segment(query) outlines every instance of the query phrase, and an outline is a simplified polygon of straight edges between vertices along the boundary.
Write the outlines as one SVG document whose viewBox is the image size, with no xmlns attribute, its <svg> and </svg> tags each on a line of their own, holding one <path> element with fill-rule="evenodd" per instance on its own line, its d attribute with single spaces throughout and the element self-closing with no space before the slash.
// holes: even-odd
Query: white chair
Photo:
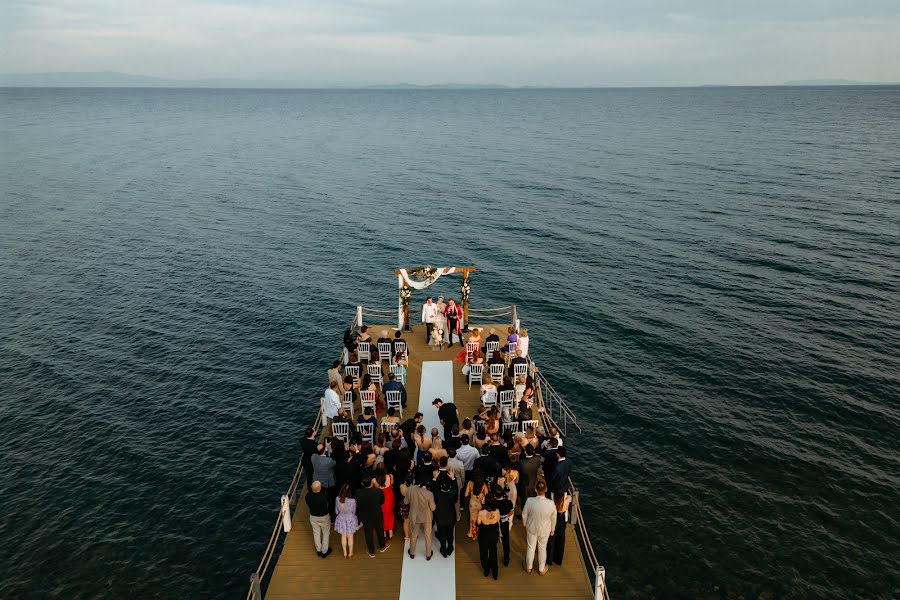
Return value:
<svg viewBox="0 0 900 600">
<path fill-rule="evenodd" d="M 481 399 L 482 404 L 486 407 L 495 406 L 497 403 L 497 398 L 495 390 L 489 390 L 484 393 Z"/>
<path fill-rule="evenodd" d="M 465 347 L 466 351 L 466 361 L 467 363 L 471 362 L 474 353 L 479 350 L 479 342 L 467 342 Z"/>
<path fill-rule="evenodd" d="M 507 355 L 511 357 L 515 357 L 517 346 L 517 342 L 509 342 L 508 345 L 508 350 Z"/>
<path fill-rule="evenodd" d="M 349 423 L 345 422 L 335 423 L 333 422 L 331 425 L 332 432 L 332 436 L 347 442 L 349 441 Z"/>
<path fill-rule="evenodd" d="M 528 363 L 517 363 L 513 365 L 514 371 L 514 376 L 517 381 L 519 377 L 527 376 L 528 367 Z"/>
<path fill-rule="evenodd" d="M 374 433 L 375 425 L 372 423 L 358 423 L 357 426 L 357 430 L 361 438 L 364 442 L 368 442 L 374 445 Z"/>
<path fill-rule="evenodd" d="M 510 433 L 515 434 L 519 432 L 519 423 L 514 421 L 510 422 L 506 422 L 502 424 L 502 430 L 501 430 L 503 434 Z"/>
<path fill-rule="evenodd" d="M 407 346 L 405 342 L 399 341 L 401 342 L 395 342 L 396 352 L 402 352 L 405 356 L 407 353 Z"/>
<path fill-rule="evenodd" d="M 357 348 L 357 353 L 359 360 L 364 360 L 368 362 L 371 358 L 370 342 L 359 342 Z"/>
<path fill-rule="evenodd" d="M 472 383 L 477 381 L 479 385 L 483 383 L 483 376 L 484 364 L 471 364 L 468 376 L 469 389 L 471 389 Z"/>
<path fill-rule="evenodd" d="M 342 408 L 347 411 L 352 419 L 354 412 L 354 395 L 352 390 L 347 390 L 349 391 L 345 391 L 342 400 Z"/>
<path fill-rule="evenodd" d="M 391 344 L 387 342 L 377 343 L 377 348 L 380 360 L 385 361 L 385 360 L 389 361 L 392 357 L 391 350 Z"/>
<path fill-rule="evenodd" d="M 353 377 L 355 383 L 359 384 L 360 376 L 360 367 L 357 365 L 350 366 L 346 366 L 345 371 L 346 375 Z"/>
<path fill-rule="evenodd" d="M 492 354 L 494 351 L 499 351 L 500 347 L 500 343 L 497 341 L 486 342 L 486 352 L 489 358 Z"/>
<path fill-rule="evenodd" d="M 391 434 L 393 430 L 400 425 L 396 423 L 389 423 L 381 422 L 381 431 L 387 434 Z"/>
<path fill-rule="evenodd" d="M 526 420 L 522 421 L 520 427 L 521 427 L 520 432 L 526 433 L 529 427 L 533 427 L 537 432 L 539 425 L 539 420 Z"/>
<path fill-rule="evenodd" d="M 361 410 L 365 410 L 367 408 L 372 408 L 373 412 L 375 410 L 376 392 L 369 390 L 360 390 L 361 406 Z"/>
<path fill-rule="evenodd" d="M 375 384 L 380 387 L 382 384 L 382 369 L 380 363 L 372 363 L 367 366 L 367 370 L 370 377 Z"/>
<path fill-rule="evenodd" d="M 500 392 L 499 397 L 499 402 L 500 410 L 507 414 L 511 411 L 515 403 L 515 390 L 506 390 Z"/>
<path fill-rule="evenodd" d="M 406 371 L 404 367 L 400 365 L 391 365 L 391 372 L 395 375 L 395 379 L 406 385 L 406 375 L 405 371 Z"/>
<path fill-rule="evenodd" d="M 496 363 L 490 365 L 490 374 L 491 380 L 495 383 L 502 383 L 504 374 L 505 368 L 503 364 Z"/>
<path fill-rule="evenodd" d="M 399 391 L 386 391 L 386 405 L 388 409 L 393 408 L 399 412 L 401 419 L 402 417 L 402 393 Z"/>
</svg>

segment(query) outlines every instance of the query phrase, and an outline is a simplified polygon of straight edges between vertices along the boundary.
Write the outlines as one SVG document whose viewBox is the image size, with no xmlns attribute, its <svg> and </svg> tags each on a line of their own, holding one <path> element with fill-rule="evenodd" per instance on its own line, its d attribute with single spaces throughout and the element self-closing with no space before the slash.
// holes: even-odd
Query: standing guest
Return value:
<svg viewBox="0 0 900 600">
<path fill-rule="evenodd" d="M 503 566 L 509 566 L 510 558 L 510 528 L 513 523 L 514 517 L 514 501 L 510 499 L 503 491 L 499 489 L 495 491 L 494 500 L 494 505 L 500 514 L 500 536 L 502 541 L 503 553 Z"/>
<path fill-rule="evenodd" d="M 553 490 L 562 490 L 565 492 L 569 492 L 569 480 L 571 472 L 571 463 L 567 458 L 567 452 L 565 447 L 559 447 L 556 452 L 557 459 L 552 472 L 552 478 L 547 481 L 549 488 Z"/>
<path fill-rule="evenodd" d="M 318 444 L 316 448 L 316 453 L 310 457 L 314 476 L 314 480 L 319 481 L 321 485 L 325 489 L 330 501 L 329 508 L 332 509 L 334 505 L 334 499 L 337 492 L 335 474 L 335 460 L 326 454 L 326 450 L 330 442 L 330 438 L 326 437 L 324 444 Z"/>
<path fill-rule="evenodd" d="M 329 381 L 329 388 L 324 392 L 323 415 L 326 425 L 337 416 L 342 405 L 341 398 L 338 392 L 339 388 L 338 383 L 334 381 Z"/>
<path fill-rule="evenodd" d="M 409 505 L 410 541 L 408 553 L 411 559 L 415 559 L 415 552 L 420 529 L 424 535 L 426 550 L 426 560 L 430 560 L 432 556 L 432 543 L 433 513 L 436 507 L 434 495 L 428 488 L 421 485 L 412 485 L 408 490 L 403 502 Z"/>
<path fill-rule="evenodd" d="M 399 426 L 408 448 L 413 449 L 413 437 L 419 424 L 423 421 L 424 416 L 421 412 L 416 412 L 413 417 L 406 420 Z"/>
<path fill-rule="evenodd" d="M 478 530 L 477 535 L 479 546 L 481 566 L 485 577 L 492 573 L 494 580 L 498 580 L 498 568 L 497 545 L 500 534 L 500 524 L 501 513 L 496 507 L 492 499 L 488 499 L 477 515 L 477 522 Z"/>
<path fill-rule="evenodd" d="M 358 336 L 351 328 L 347 328 L 344 332 L 343 341 L 344 347 L 346 351 L 347 356 L 355 352 L 357 348 L 357 340 Z"/>
<path fill-rule="evenodd" d="M 329 384 L 333 381 L 338 383 L 338 390 L 341 385 L 343 380 L 343 376 L 341 375 L 340 368 L 342 364 L 340 360 L 336 360 L 332 362 L 332 366 L 327 372 L 328 376 Z"/>
<path fill-rule="evenodd" d="M 522 518 L 526 531 L 526 539 L 527 547 L 524 568 L 529 575 L 532 571 L 536 550 L 538 562 L 538 571 L 541 576 L 547 573 L 546 558 L 547 541 L 554 532 L 557 510 L 553 501 L 545 497 L 547 485 L 543 482 L 538 482 L 535 489 L 537 495 L 528 499 L 525 504 L 522 514 Z"/>
<path fill-rule="evenodd" d="M 341 539 L 343 554 L 345 558 L 351 558 L 353 555 L 354 535 L 359 526 L 359 522 L 356 513 L 357 503 L 355 499 L 349 496 L 351 492 L 349 484 L 342 487 L 336 505 L 336 509 L 337 515 L 335 521 L 335 531 L 341 534 Z"/>
<path fill-rule="evenodd" d="M 526 402 L 529 409 L 532 405 L 534 400 L 535 390 L 534 381 L 532 376 L 528 375 L 525 379 L 525 386 L 521 396 L 520 400 Z"/>
<path fill-rule="evenodd" d="M 321 558 L 326 558 L 333 551 L 329 546 L 329 542 L 331 526 L 331 520 L 329 506 L 329 499 L 327 493 L 323 491 L 321 482 L 315 480 L 307 493 L 305 499 L 309 509 L 309 517 L 317 554 Z"/>
<path fill-rule="evenodd" d="M 542 468 L 545 480 L 549 482 L 555 481 L 556 479 L 555 471 L 558 460 L 558 441 L 554 438 L 550 438 L 548 447 L 541 451 L 542 459 Z"/>
<path fill-rule="evenodd" d="M 383 552 L 389 547 L 390 543 L 385 541 L 382 508 L 385 498 L 383 491 L 377 487 L 376 482 L 368 475 L 364 475 L 361 481 L 361 487 L 354 496 L 357 503 L 357 515 L 363 526 L 367 549 L 369 556 L 374 558 L 375 552 L 373 533 L 377 536 L 380 551 Z"/>
<path fill-rule="evenodd" d="M 528 333 L 527 329 L 523 327 L 520 330 L 518 335 L 517 348 L 523 358 L 527 358 L 529 350 L 529 340 Z"/>
<path fill-rule="evenodd" d="M 547 560 L 548 564 L 556 564 L 561 566 L 563 561 L 565 546 L 565 531 L 568 518 L 568 511 L 571 501 L 571 497 L 567 491 L 558 488 L 553 494 L 553 499 L 556 509 L 556 522 L 553 534 L 548 538 L 547 553 Z"/>
<path fill-rule="evenodd" d="M 398 501 L 397 516 L 403 522 L 404 540 L 404 544 L 409 544 L 410 540 L 409 522 L 410 506 L 405 500 L 409 490 L 413 482 L 413 477 L 411 473 L 402 480 L 398 472 L 395 482 L 399 479 L 401 482 L 397 489 L 397 496 Z"/>
<path fill-rule="evenodd" d="M 425 339 L 426 343 L 430 342 L 432 337 L 432 332 L 434 328 L 437 316 L 437 307 L 433 302 L 433 298 L 429 295 L 422 309 L 422 322 L 426 325 Z"/>
<path fill-rule="evenodd" d="M 457 500 L 461 499 L 466 481 L 466 476 L 464 464 L 457 456 L 457 448 L 452 448 L 448 450 L 448 469 L 453 474 L 457 487 Z M 460 501 L 455 504 L 456 518 L 458 522 L 461 518 L 461 512 Z"/>
<path fill-rule="evenodd" d="M 392 539 L 395 525 L 395 498 L 393 488 L 393 475 L 386 472 L 383 464 L 375 468 L 375 478 L 377 485 L 383 492 L 385 499 L 382 505 L 383 524 L 385 535 L 389 541 Z"/>
<path fill-rule="evenodd" d="M 301 463 L 307 477 L 307 485 L 311 485 L 314 480 L 314 475 L 312 461 L 312 457 L 316 452 L 317 442 L 315 429 L 312 427 L 307 427 L 305 431 L 305 437 L 301 442 L 302 458 Z"/>
<path fill-rule="evenodd" d="M 427 450 L 419 454 L 422 456 L 422 464 L 415 468 L 415 484 L 421 486 L 425 486 L 430 484 L 434 477 L 434 472 L 438 470 L 436 465 L 434 464 L 431 452 Z"/>
<path fill-rule="evenodd" d="M 462 336 L 463 316 L 463 312 L 461 307 L 455 303 L 454 299 L 450 298 L 448 304 L 444 311 L 447 321 L 447 329 L 449 333 L 449 347 L 453 347 L 453 334 L 455 333 L 461 347 L 464 347 Z"/>
<path fill-rule="evenodd" d="M 447 557 L 452 554 L 454 547 L 454 532 L 457 519 L 459 492 L 455 481 L 449 476 L 445 478 L 440 476 L 435 481 L 434 501 L 435 503 L 434 518 L 437 529 L 437 536 L 440 543 L 440 552 L 442 556 Z"/>
<path fill-rule="evenodd" d="M 456 457 L 462 462 L 465 474 L 465 482 L 468 483 L 471 479 L 473 469 L 475 460 L 479 457 L 479 452 L 477 449 L 470 445 L 470 439 L 468 435 L 464 434 L 460 437 L 461 445 L 456 451 Z"/>
<path fill-rule="evenodd" d="M 387 375 L 387 380 L 381 388 L 385 398 L 387 398 L 387 392 L 392 391 L 399 391 L 401 395 L 401 406 L 406 409 L 407 403 L 407 391 L 402 382 L 397 380 L 395 374 L 392 372 Z"/>
<path fill-rule="evenodd" d="M 484 500 L 487 494 L 489 489 L 481 470 L 475 469 L 472 473 L 471 478 L 465 489 L 464 496 L 469 499 L 469 529 L 467 536 L 472 539 L 476 539 L 477 517 L 482 508 Z"/>
<path fill-rule="evenodd" d="M 442 399 L 436 398 L 432 403 L 438 410 L 439 421 L 443 425 L 444 439 L 450 439 L 453 425 L 459 425 L 458 412 L 456 404 L 452 402 L 445 403 Z"/>
<path fill-rule="evenodd" d="M 535 495 L 535 487 L 538 481 L 538 474 L 541 464 L 541 458 L 535 454 L 534 446 L 526 444 L 523 450 L 524 456 L 520 459 L 518 467 L 519 475 L 519 491 L 518 495 L 523 503 L 529 498 Z"/>
</svg>

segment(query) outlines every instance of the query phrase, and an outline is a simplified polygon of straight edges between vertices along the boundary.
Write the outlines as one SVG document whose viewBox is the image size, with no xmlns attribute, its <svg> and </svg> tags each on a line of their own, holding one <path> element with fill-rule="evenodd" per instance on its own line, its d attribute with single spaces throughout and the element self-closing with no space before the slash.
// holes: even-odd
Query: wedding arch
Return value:
<svg viewBox="0 0 900 600">
<path fill-rule="evenodd" d="M 477 270 L 475 267 L 438 267 L 426 266 L 410 269 L 400 268 L 395 270 L 398 280 L 399 295 L 398 306 L 398 329 L 410 330 L 409 313 L 409 306 L 412 295 L 412 290 L 422 290 L 427 288 L 437 281 L 442 276 L 453 274 L 462 274 L 463 278 L 460 288 L 460 298 L 463 309 L 463 328 L 468 331 L 468 303 L 471 290 L 469 282 L 469 275 Z"/>
</svg>

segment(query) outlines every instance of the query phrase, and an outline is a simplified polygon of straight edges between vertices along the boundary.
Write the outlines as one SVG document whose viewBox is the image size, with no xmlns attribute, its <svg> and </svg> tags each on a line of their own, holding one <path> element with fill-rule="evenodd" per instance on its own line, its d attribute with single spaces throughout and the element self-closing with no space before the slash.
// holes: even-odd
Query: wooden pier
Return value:
<svg viewBox="0 0 900 600">
<path fill-rule="evenodd" d="M 302 489 L 293 514 L 291 531 L 287 534 L 265 594 L 268 600 L 344 598 L 399 598 L 403 566 L 404 536 L 399 519 L 391 548 L 371 558 L 367 555 L 362 532 L 356 535 L 354 557 L 348 560 L 341 555 L 340 535 L 332 531 L 330 544 L 334 551 L 327 559 L 320 559 L 316 554 Z M 469 513 L 465 512 L 455 531 L 456 598 L 495 597 L 528 597 L 590 600 L 595 598 L 595 591 L 576 532 L 576 528 L 571 522 L 566 528 L 566 548 L 563 566 L 551 566 L 547 575 L 539 577 L 536 566 L 531 574 L 524 573 L 525 533 L 520 519 L 516 520 L 511 529 L 511 559 L 508 567 L 502 567 L 502 549 L 498 546 L 501 557 L 499 581 L 483 577 L 479 562 L 477 542 L 466 537 Z M 460 346 L 435 352 L 425 343 L 424 325 L 418 324 L 413 332 L 404 332 L 404 338 L 409 346 L 410 362 L 407 373 L 408 408 L 404 410 L 404 418 L 411 416 L 418 408 L 423 361 L 450 361 L 460 350 Z M 454 363 L 453 389 L 455 402 L 459 408 L 460 421 L 475 414 L 480 406 L 478 385 L 469 387 L 460 371 L 462 364 Z M 386 328 L 392 335 L 397 325 L 370 325 L 370 333 L 374 339 Z M 507 325 L 492 324 L 478 329 L 495 328 L 503 338 Z M 435 591 L 442 589 L 441 581 L 434 581 Z M 323 372 L 323 389 L 327 383 Z"/>
</svg>

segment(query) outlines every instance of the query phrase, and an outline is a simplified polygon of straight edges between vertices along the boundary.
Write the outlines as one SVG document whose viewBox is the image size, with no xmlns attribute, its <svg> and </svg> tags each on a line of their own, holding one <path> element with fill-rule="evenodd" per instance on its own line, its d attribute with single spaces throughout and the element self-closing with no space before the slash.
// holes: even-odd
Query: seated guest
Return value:
<svg viewBox="0 0 900 600">
<path fill-rule="evenodd" d="M 528 333 L 527 329 L 523 327 L 520 330 L 518 335 L 517 350 L 520 351 L 523 358 L 527 358 L 529 349 L 529 342 Z"/>
<path fill-rule="evenodd" d="M 498 342 L 499 344 L 500 339 L 495 330 L 492 327 L 489 331 L 489 335 L 485 339 L 485 344 L 483 350 L 486 355 L 488 354 L 487 347 L 487 343 L 492 342 Z"/>
<path fill-rule="evenodd" d="M 373 378 L 367 373 L 363 376 L 363 380 L 361 386 L 361 390 L 366 390 L 375 392 L 375 409 L 376 413 L 380 413 L 384 412 L 384 400 L 379 389 L 372 379 Z"/>
<path fill-rule="evenodd" d="M 525 376 L 521 376 L 517 378 L 516 377 L 514 386 L 515 392 L 515 399 L 518 404 L 521 400 L 523 396 L 526 387 L 525 380 Z"/>
<path fill-rule="evenodd" d="M 468 361 L 468 364 L 472 365 L 473 364 L 484 364 L 484 358 L 480 350 L 475 350 L 477 351 L 473 352 Z"/>
<path fill-rule="evenodd" d="M 395 428 L 399 427 L 400 422 L 400 418 L 396 414 L 396 409 L 392 407 L 387 409 L 387 416 L 383 417 L 381 421 L 382 425 L 387 424 L 391 424 Z"/>
<path fill-rule="evenodd" d="M 482 343 L 481 336 L 479 329 L 474 328 L 470 337 L 467 343 L 472 343 L 477 344 L 480 349 Z"/>
<path fill-rule="evenodd" d="M 390 337 L 388 337 L 388 331 L 384 329 L 381 333 L 381 337 L 377 338 L 376 346 L 379 344 L 387 344 L 392 345 L 392 341 Z M 386 356 L 381 359 L 387 360 L 390 356 Z"/>
<path fill-rule="evenodd" d="M 369 327 L 367 325 L 363 325 L 360 329 L 359 336 L 357 342 L 371 342 L 371 338 L 368 332 Z"/>
<path fill-rule="evenodd" d="M 509 344 L 518 342 L 518 336 L 514 327 L 510 326 L 508 329 L 507 341 L 506 345 L 501 347 L 501 352 L 505 354 L 509 353 Z"/>
<path fill-rule="evenodd" d="M 495 400 L 498 398 L 498 391 L 497 387 L 489 377 L 485 376 L 484 380 L 481 387 L 481 393 L 480 397 L 482 400 L 482 404 L 483 404 L 484 397 L 492 392 Z"/>
<path fill-rule="evenodd" d="M 358 367 L 360 376 L 361 379 L 363 373 L 365 373 L 365 369 L 364 365 L 360 361 L 358 355 L 354 352 L 349 355 L 349 360 L 345 368 L 344 372 L 347 373 L 347 368 L 352 367 Z"/>
<path fill-rule="evenodd" d="M 387 380 L 381 389 L 386 399 L 388 391 L 397 391 L 401 392 L 401 405 L 404 409 L 407 404 L 407 391 L 403 383 L 397 380 L 395 375 L 393 372 L 388 374 Z"/>
<path fill-rule="evenodd" d="M 365 423 L 369 423 L 377 427 L 378 422 L 376 417 L 372 408 L 366 407 L 362 414 L 358 415 L 357 422 L 361 424 Z"/>
<path fill-rule="evenodd" d="M 488 365 L 496 364 L 500 364 L 505 365 L 505 360 L 504 360 L 500 351 L 494 351 L 491 356 L 491 357 L 488 361 Z"/>
<path fill-rule="evenodd" d="M 357 345 L 358 333 L 353 332 L 351 328 L 347 328 L 344 333 L 344 339 L 343 343 L 348 355 L 356 351 Z"/>
<path fill-rule="evenodd" d="M 332 423 L 348 423 L 351 436 L 356 430 L 354 423 L 348 418 L 347 412 L 344 408 L 340 408 L 337 415 L 332 419 Z"/>
<path fill-rule="evenodd" d="M 515 389 L 511 377 L 507 375 L 508 376 L 504 376 L 503 381 L 498 388 L 498 397 L 499 399 L 499 394 L 505 391 L 514 391 Z"/>
<path fill-rule="evenodd" d="M 402 337 L 402 332 L 399 330 L 394 333 L 394 338 L 391 342 L 391 349 L 392 355 L 396 357 L 399 352 L 404 352 L 400 348 L 401 342 L 404 348 L 408 348 L 406 345 L 406 341 Z"/>
<path fill-rule="evenodd" d="M 523 400 L 521 400 L 518 405 L 516 420 L 521 423 L 523 421 L 528 421 L 533 420 L 533 415 L 532 408 Z"/>
<path fill-rule="evenodd" d="M 519 350 L 516 350 L 516 354 L 514 358 L 510 362 L 507 372 L 510 377 L 514 376 L 514 366 L 518 364 L 527 365 L 527 360 L 521 354 Z"/>
</svg>

